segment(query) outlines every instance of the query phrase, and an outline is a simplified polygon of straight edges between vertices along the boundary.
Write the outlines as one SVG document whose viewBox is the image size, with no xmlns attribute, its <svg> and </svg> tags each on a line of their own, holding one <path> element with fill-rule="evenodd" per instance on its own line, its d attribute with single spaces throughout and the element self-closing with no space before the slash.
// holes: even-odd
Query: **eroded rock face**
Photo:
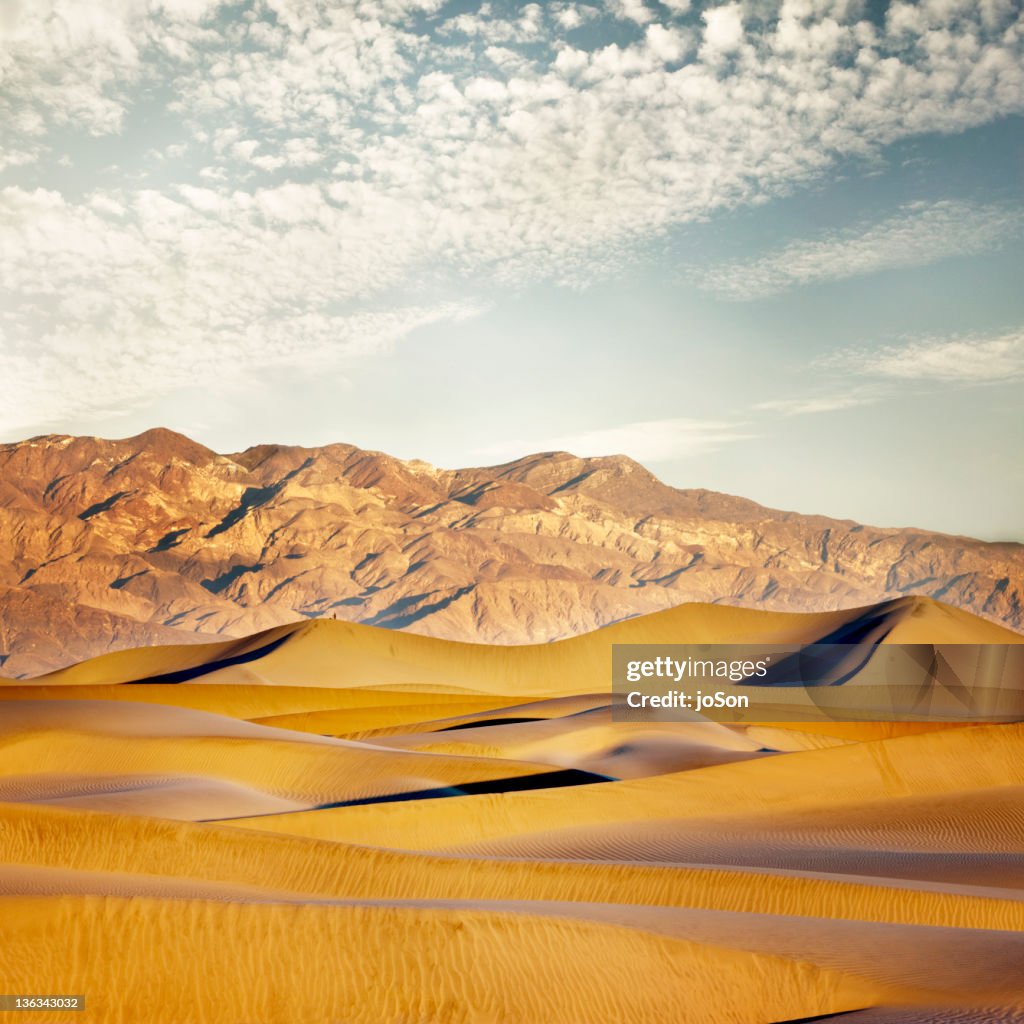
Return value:
<svg viewBox="0 0 1024 1024">
<path fill-rule="evenodd" d="M 223 456 L 171 431 L 154 430 L 120 442 L 49 435 L 0 448 L 0 674 L 30 676 L 114 648 L 243 634 L 304 617 L 336 617 L 452 638 L 495 643 L 543 642 L 684 602 L 709 601 L 779 610 L 814 611 L 861 605 L 905 594 L 927 595 L 1023 631 L 1024 545 L 988 543 L 916 530 L 871 528 L 854 523 L 772 510 L 735 496 L 667 487 L 640 465 L 622 456 L 583 459 L 564 453 L 537 454 L 497 467 L 448 471 L 341 444 L 315 449 L 266 445 Z"/>
</svg>

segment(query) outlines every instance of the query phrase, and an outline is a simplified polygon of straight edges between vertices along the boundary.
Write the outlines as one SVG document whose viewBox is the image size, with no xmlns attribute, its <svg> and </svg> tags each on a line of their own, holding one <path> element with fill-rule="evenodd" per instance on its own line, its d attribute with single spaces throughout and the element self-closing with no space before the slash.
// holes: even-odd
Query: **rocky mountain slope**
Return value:
<svg viewBox="0 0 1024 1024">
<path fill-rule="evenodd" d="M 124 441 L 48 436 L 0 447 L 0 674 L 30 676 L 113 648 L 241 635 L 302 618 L 333 617 L 457 639 L 501 643 L 544 642 L 685 602 L 702 601 L 792 611 L 825 610 L 864 605 L 910 593 L 929 596 L 1022 631 L 1024 626 L 1024 545 L 987 543 L 911 529 L 884 529 L 764 508 L 748 500 L 702 490 L 671 489 L 627 457 L 579 458 L 560 452 L 533 455 L 498 467 L 446 471 L 341 444 L 315 449 L 264 445 L 223 456 L 171 431 L 153 430 Z"/>
</svg>

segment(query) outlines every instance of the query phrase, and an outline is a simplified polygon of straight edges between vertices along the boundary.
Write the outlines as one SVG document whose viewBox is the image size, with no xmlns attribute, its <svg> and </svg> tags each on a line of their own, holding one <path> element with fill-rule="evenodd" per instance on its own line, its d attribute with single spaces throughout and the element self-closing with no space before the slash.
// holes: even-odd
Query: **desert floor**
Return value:
<svg viewBox="0 0 1024 1024">
<path fill-rule="evenodd" d="M 817 639 L 858 622 L 882 623 L 868 641 L 1009 642 L 1015 635 L 928 602 L 906 601 L 864 611 L 800 617 L 688 605 L 561 643 L 521 648 L 463 645 L 327 621 L 280 629 L 246 643 L 113 654 L 30 683 L 0 687 L 0 994 L 84 994 L 84 1013 L 38 1012 L 16 1017 L 33 1021 L 276 1024 L 312 1022 L 565 1022 L 775 1022 L 820 1019 L 851 1023 L 1024 1021 L 1024 725 L 615 723 L 611 720 L 608 678 L 611 643 Z"/>
</svg>

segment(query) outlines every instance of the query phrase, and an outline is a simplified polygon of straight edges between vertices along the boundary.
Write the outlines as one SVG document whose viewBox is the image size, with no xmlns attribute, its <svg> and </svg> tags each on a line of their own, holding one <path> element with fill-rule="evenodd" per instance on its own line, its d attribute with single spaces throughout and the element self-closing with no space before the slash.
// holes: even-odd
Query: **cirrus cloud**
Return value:
<svg viewBox="0 0 1024 1024">
<path fill-rule="evenodd" d="M 748 301 L 776 295 L 798 287 L 840 280 L 905 267 L 928 265 L 949 258 L 973 255 L 990 250 L 1024 235 L 1024 210 L 1002 204 L 945 200 L 929 203 L 920 202 L 907 205 L 895 215 L 865 227 L 825 235 L 815 239 L 797 241 L 762 256 L 694 271 L 691 277 L 701 287 L 727 300 Z"/>
<path fill-rule="evenodd" d="M 933 382 L 943 384 L 998 384 L 1024 380 L 1024 330 L 1017 329 L 996 335 L 983 335 L 919 338 L 902 344 L 842 353 L 831 361 L 834 365 L 848 368 L 864 376 L 903 381 Z"/>
</svg>

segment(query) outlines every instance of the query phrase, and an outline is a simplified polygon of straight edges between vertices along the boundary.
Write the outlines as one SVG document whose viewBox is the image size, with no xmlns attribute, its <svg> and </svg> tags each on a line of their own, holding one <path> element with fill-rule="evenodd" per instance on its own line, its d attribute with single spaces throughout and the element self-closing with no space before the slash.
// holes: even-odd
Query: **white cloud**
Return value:
<svg viewBox="0 0 1024 1024">
<path fill-rule="evenodd" d="M 13 168 L 32 163 L 38 159 L 38 151 L 18 150 L 12 150 L 4 152 L 0 152 L 0 173 L 9 168 Z"/>
<path fill-rule="evenodd" d="M 823 373 L 818 394 L 768 400 L 752 406 L 755 410 L 787 417 L 847 410 L 894 399 L 904 400 L 909 388 L 933 390 L 937 387 L 964 387 L 1024 381 L 1024 329 L 991 336 L 979 335 L 916 338 L 897 344 L 847 349 L 815 361 L 811 367 Z"/>
<path fill-rule="evenodd" d="M 611 9 L 616 16 L 622 19 L 640 24 L 646 24 L 654 20 L 654 15 L 643 0 L 611 0 Z"/>
<path fill-rule="evenodd" d="M 627 423 L 619 426 L 543 438 L 521 439 L 477 449 L 477 454 L 483 457 L 503 459 L 521 456 L 524 451 L 567 451 L 582 457 L 624 454 L 643 462 L 661 462 L 707 454 L 729 443 L 750 439 L 756 436 L 743 429 L 743 424 L 737 422 L 698 420 L 684 417 Z"/>
<path fill-rule="evenodd" d="M 914 50 L 901 35 L 889 39 L 837 5 L 789 4 L 773 30 L 749 35 L 741 63 L 729 69 L 716 59 L 743 38 L 739 4 L 705 10 L 705 47 L 699 60 L 668 70 L 695 46 L 694 29 L 652 21 L 639 41 L 587 50 L 566 46 L 560 5 L 498 6 L 451 20 L 483 49 L 461 48 L 446 34 L 441 45 L 397 20 L 371 29 L 359 21 L 317 23 L 318 46 L 305 35 L 240 53 L 229 34 L 195 74 L 181 76 L 181 110 L 233 124 L 244 113 L 247 138 L 260 138 L 257 171 L 284 170 L 281 135 L 315 139 L 324 163 L 336 177 L 361 183 L 364 197 L 410 197 L 435 221 L 437 255 L 459 266 L 508 280 L 555 275 L 571 263 L 600 271 L 616 248 L 725 207 L 761 199 L 823 174 L 841 156 L 867 153 L 894 139 L 927 130 L 954 131 L 1024 106 L 1020 31 L 973 26 L 977 47 Z M 537 42 L 538 48 L 497 64 L 485 54 Z"/>
<path fill-rule="evenodd" d="M 480 309 L 471 302 L 438 301 L 380 309 L 352 308 L 351 298 L 383 285 L 373 264 L 374 245 L 358 237 L 343 238 L 334 231 L 340 215 L 315 186 L 291 185 L 229 196 L 210 189 L 182 186 L 176 199 L 154 191 L 119 197 L 98 193 L 82 204 L 70 204 L 53 191 L 0 189 L 0 379 L 11 382 L 0 415 L 0 428 L 10 431 L 112 407 L 131 412 L 178 388 L 199 387 L 213 391 L 285 366 L 327 372 L 389 348 L 395 341 L 428 324 L 472 315 Z"/>
<path fill-rule="evenodd" d="M 347 315 L 304 313 L 293 317 L 279 316 L 258 327 L 240 322 L 210 330 L 202 323 L 199 308 L 187 309 L 179 320 L 170 323 L 155 319 L 167 307 L 154 302 L 115 308 L 108 322 L 134 338 L 131 347 L 126 349 L 117 334 L 101 327 L 77 331 L 73 336 L 57 331 L 28 345 L 7 333 L 6 317 L 0 316 L 0 378 L 16 382 L 0 414 L 0 429 L 9 434 L 25 433 L 82 417 L 126 415 L 151 406 L 167 395 L 190 389 L 205 396 L 203 401 L 215 403 L 232 392 L 250 389 L 269 379 L 267 375 L 295 367 L 308 373 L 341 372 L 357 360 L 382 353 L 418 329 L 439 321 L 456 321 L 480 312 L 472 306 L 443 305 Z M 72 310 L 83 318 L 106 311 L 102 297 Z"/>
<path fill-rule="evenodd" d="M 0 121 L 8 132 L 31 138 L 43 136 L 50 127 L 72 127 L 100 135 L 118 131 L 133 97 L 131 88 L 146 71 L 146 63 L 157 54 L 189 59 L 194 55 L 194 44 L 201 36 L 200 23 L 212 16 L 224 0 L 113 0 L 107 3 L 88 3 L 77 0 L 6 0 L 0 20 Z"/>
<path fill-rule="evenodd" d="M 869 226 L 795 242 L 760 257 L 706 268 L 692 274 L 696 284 L 726 299 L 745 301 L 773 295 L 804 285 L 837 280 L 898 268 L 931 264 L 952 257 L 978 254 L 1024 235 L 1024 211 L 1016 207 L 949 200 L 926 204 L 921 202 L 905 207 L 896 215 Z"/>
<path fill-rule="evenodd" d="M 648 49 L 660 63 L 673 63 L 680 60 L 686 53 L 688 49 L 688 39 L 686 34 L 675 28 L 665 26 L 658 24 L 654 24 L 647 27 L 645 35 L 646 44 Z"/>
<path fill-rule="evenodd" d="M 932 382 L 950 384 L 989 384 L 1024 380 L 1024 330 L 1015 330 L 996 336 L 936 337 L 913 340 L 902 345 L 842 353 L 833 361 L 836 366 L 847 368 L 865 376 L 905 381 Z"/>
<path fill-rule="evenodd" d="M 753 407 L 763 411 L 778 413 L 785 416 L 805 415 L 844 410 L 874 403 L 878 398 L 852 394 L 834 394 L 788 399 L 776 399 L 759 403 Z"/>
<path fill-rule="evenodd" d="M 0 8 L 0 118 L 5 134 L 0 187 L 0 368 L 13 398 L 2 419 L 82 400 L 84 391 L 62 366 L 81 368 L 93 391 L 103 392 L 100 371 L 129 380 L 145 395 L 184 378 L 176 367 L 277 366 L 285 358 L 326 362 L 359 348 L 357 327 L 371 339 L 398 336 L 426 316 L 455 315 L 467 296 L 541 279 L 582 286 L 615 271 L 642 244 L 678 225 L 791 191 L 820 178 L 848 156 L 871 156 L 893 141 L 929 132 L 955 132 L 1024 110 L 1024 12 L 1007 3 L 899 5 L 883 27 L 864 21 L 855 2 L 786 0 L 779 16 L 745 29 L 739 3 L 686 14 L 689 4 L 616 0 L 616 12 L 633 24 L 611 25 L 610 3 L 490 4 L 445 22 L 441 0 L 261 0 L 249 10 L 217 0 L 10 0 Z M 996 245 L 1003 231 L 998 210 L 937 205 L 905 213 L 860 237 L 836 236 L 746 268 L 762 293 L 810 281 Z M 94 136 L 98 170 L 84 168 L 65 192 L 34 189 L 38 166 L 83 134 Z M 731 435 L 728 424 L 701 432 L 648 426 L 612 448 L 671 436 L 674 452 Z M 116 169 L 142 135 L 148 153 L 156 129 L 167 131 L 154 179 L 138 164 Z M 396 320 L 379 320 L 384 301 L 399 308 Z M 49 393 L 32 367 L 51 367 Z"/>
<path fill-rule="evenodd" d="M 704 41 L 702 52 L 705 56 L 713 59 L 722 54 L 730 53 L 739 48 L 743 41 L 743 30 L 742 9 L 740 3 L 733 3 L 705 10 L 702 15 L 705 22 Z"/>
<path fill-rule="evenodd" d="M 555 13 L 555 18 L 559 26 L 564 29 L 569 30 L 575 29 L 584 23 L 584 18 L 578 6 L 574 4 L 569 5 L 559 9 Z"/>
</svg>

